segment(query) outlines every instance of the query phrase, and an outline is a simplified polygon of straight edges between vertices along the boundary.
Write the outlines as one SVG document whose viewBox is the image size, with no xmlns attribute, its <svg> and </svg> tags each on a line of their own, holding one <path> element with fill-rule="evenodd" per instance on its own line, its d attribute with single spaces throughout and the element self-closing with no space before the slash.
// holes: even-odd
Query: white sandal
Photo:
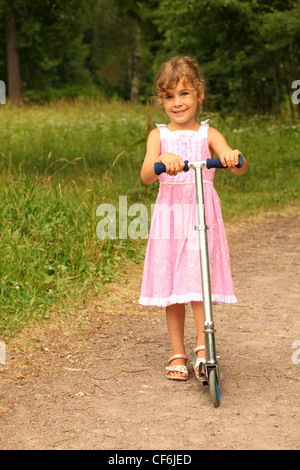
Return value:
<svg viewBox="0 0 300 470">
<path fill-rule="evenodd" d="M 204 367 L 206 363 L 206 358 L 197 358 L 195 363 L 194 364 L 193 363 L 194 367 L 195 374 L 198 380 L 203 381 L 203 379 L 205 379 Z M 203 350 L 205 351 L 205 345 L 200 345 L 202 346 L 197 346 L 194 350 L 195 355 L 196 355 L 198 351 Z M 196 370 L 198 367 L 198 371 Z"/>
<path fill-rule="evenodd" d="M 166 377 L 170 380 L 177 380 L 186 381 L 188 378 L 188 370 L 186 365 L 180 365 L 168 366 L 173 360 L 179 358 L 188 359 L 188 356 L 185 354 L 176 354 L 172 356 L 171 356 L 167 362 L 166 373 Z M 169 373 L 170 372 L 180 372 L 187 375 L 185 376 L 187 377 L 177 376 L 172 376 L 168 375 Z"/>
</svg>

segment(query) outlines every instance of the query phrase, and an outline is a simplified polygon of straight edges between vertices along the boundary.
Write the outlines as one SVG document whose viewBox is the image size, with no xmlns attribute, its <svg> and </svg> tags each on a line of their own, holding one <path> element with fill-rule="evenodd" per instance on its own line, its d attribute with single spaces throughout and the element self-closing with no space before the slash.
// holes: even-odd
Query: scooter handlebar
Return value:
<svg viewBox="0 0 300 470">
<path fill-rule="evenodd" d="M 222 165 L 222 164 L 219 158 L 216 158 L 212 159 L 207 159 L 206 162 L 206 166 L 208 169 L 215 168 L 227 168 Z M 161 173 L 166 172 L 166 168 L 164 164 L 156 162 L 154 165 L 154 170 L 156 175 L 160 175 Z M 241 155 L 239 155 L 239 161 L 237 165 L 236 164 L 237 169 L 242 167 L 243 160 Z M 184 160 L 185 166 L 183 171 L 189 171 L 189 163 L 186 159 L 185 162 Z"/>
</svg>

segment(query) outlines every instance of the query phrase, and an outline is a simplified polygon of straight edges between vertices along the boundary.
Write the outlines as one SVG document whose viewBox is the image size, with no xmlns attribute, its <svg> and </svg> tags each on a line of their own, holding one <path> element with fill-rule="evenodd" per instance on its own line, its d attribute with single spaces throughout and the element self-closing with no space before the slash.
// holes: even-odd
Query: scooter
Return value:
<svg viewBox="0 0 300 470">
<path fill-rule="evenodd" d="M 190 162 L 186 160 L 184 171 L 195 170 L 195 178 L 197 201 L 197 212 L 198 224 L 195 228 L 198 233 L 202 284 L 204 315 L 204 325 L 206 356 L 205 363 L 200 364 L 199 376 L 201 384 L 209 386 L 210 397 L 214 407 L 219 407 L 221 403 L 221 391 L 220 382 L 223 378 L 223 374 L 218 361 L 218 356 L 216 355 L 215 334 L 211 295 L 211 288 L 207 236 L 207 228 L 205 214 L 203 183 L 202 170 L 206 167 L 207 169 L 216 168 L 225 168 L 218 157 L 201 161 Z M 154 163 L 154 169 L 157 176 L 166 171 L 165 165 L 161 163 Z M 242 157 L 240 154 L 238 163 L 235 167 L 242 168 Z M 196 362 L 196 355 L 192 351 L 191 357 L 194 366 Z"/>
</svg>

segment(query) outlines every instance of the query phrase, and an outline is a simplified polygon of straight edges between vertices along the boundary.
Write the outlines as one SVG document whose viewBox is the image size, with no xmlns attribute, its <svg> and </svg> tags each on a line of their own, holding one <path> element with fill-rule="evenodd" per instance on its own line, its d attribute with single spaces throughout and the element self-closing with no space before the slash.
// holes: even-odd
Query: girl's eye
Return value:
<svg viewBox="0 0 300 470">
<path fill-rule="evenodd" d="M 188 92 L 184 92 L 183 91 L 182 96 L 184 96 L 188 95 Z"/>
<path fill-rule="evenodd" d="M 166 98 L 167 100 L 172 99 L 172 95 L 167 95 Z"/>
</svg>

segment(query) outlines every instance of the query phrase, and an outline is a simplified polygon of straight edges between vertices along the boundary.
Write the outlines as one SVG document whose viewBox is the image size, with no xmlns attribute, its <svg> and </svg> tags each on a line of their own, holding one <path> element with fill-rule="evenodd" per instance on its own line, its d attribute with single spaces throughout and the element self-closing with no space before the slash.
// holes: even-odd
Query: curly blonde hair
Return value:
<svg viewBox="0 0 300 470">
<path fill-rule="evenodd" d="M 176 56 L 164 62 L 161 66 L 155 82 L 155 100 L 158 104 L 162 105 L 167 93 L 167 91 L 177 86 L 178 82 L 182 79 L 184 83 L 186 82 L 190 82 L 196 90 L 198 97 L 201 97 L 201 103 L 198 104 L 198 111 L 201 112 L 201 104 L 204 98 L 205 90 L 205 80 L 199 69 L 197 61 L 193 58 L 186 56 Z"/>
</svg>

